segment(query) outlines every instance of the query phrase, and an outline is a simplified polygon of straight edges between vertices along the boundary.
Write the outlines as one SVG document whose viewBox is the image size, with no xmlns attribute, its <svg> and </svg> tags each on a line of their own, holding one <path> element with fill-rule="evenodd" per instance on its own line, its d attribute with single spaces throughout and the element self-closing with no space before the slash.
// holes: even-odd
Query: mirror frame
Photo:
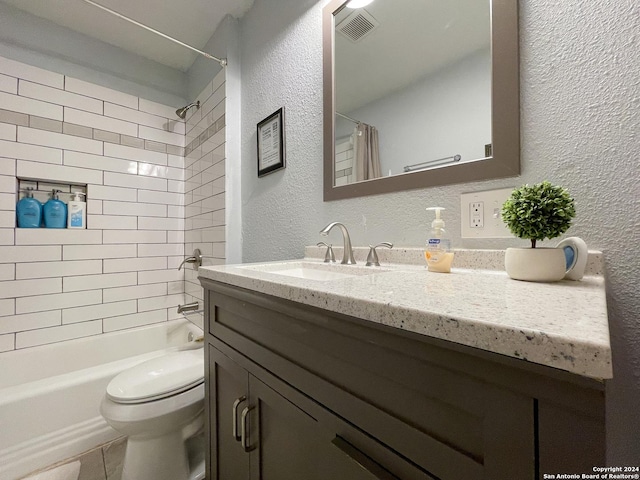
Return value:
<svg viewBox="0 0 640 480">
<path fill-rule="evenodd" d="M 344 0 L 331 0 L 323 9 L 323 113 L 324 201 L 328 201 L 421 188 L 516 176 L 520 174 L 520 133 L 518 0 L 492 0 L 491 23 L 491 53 L 492 65 L 491 100 L 492 156 L 475 162 L 438 167 L 428 170 L 400 174 L 334 187 L 335 130 L 334 47 L 334 14 L 341 10 L 348 2 Z"/>
</svg>

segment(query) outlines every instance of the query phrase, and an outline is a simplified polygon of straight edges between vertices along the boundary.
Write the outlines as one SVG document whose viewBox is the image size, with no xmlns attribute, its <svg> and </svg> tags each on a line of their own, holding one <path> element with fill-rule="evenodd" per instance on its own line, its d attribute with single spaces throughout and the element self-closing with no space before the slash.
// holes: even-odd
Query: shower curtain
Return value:
<svg viewBox="0 0 640 480">
<path fill-rule="evenodd" d="M 355 139 L 354 146 L 354 155 L 355 161 L 354 165 L 355 173 L 355 181 L 361 181 L 381 177 L 381 167 L 379 155 L 378 134 L 376 127 L 361 123 L 356 128 L 354 134 Z"/>
</svg>

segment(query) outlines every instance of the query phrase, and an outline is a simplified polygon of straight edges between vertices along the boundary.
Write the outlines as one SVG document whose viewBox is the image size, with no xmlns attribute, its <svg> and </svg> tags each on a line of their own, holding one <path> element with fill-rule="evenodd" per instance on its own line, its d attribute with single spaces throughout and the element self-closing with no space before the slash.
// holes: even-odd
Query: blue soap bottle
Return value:
<svg viewBox="0 0 640 480">
<path fill-rule="evenodd" d="M 18 227 L 21 228 L 39 228 L 42 221 L 42 204 L 37 199 L 33 198 L 33 189 L 30 187 L 26 189 L 26 194 L 17 204 L 16 211 Z"/>
<path fill-rule="evenodd" d="M 58 199 L 58 193 L 61 190 L 52 189 L 51 198 L 45 203 L 43 208 L 44 222 L 46 228 L 66 228 L 67 218 L 67 206 L 65 203 Z"/>
</svg>

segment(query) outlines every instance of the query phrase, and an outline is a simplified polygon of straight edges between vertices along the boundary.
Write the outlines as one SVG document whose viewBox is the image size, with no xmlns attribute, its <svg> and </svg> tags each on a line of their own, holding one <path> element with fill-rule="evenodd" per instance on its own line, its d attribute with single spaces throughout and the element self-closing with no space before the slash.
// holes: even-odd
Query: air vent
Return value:
<svg viewBox="0 0 640 480">
<path fill-rule="evenodd" d="M 373 30 L 379 26 L 379 22 L 364 9 L 358 9 L 343 20 L 336 26 L 336 30 L 353 42 L 358 42 L 373 32 Z"/>
</svg>

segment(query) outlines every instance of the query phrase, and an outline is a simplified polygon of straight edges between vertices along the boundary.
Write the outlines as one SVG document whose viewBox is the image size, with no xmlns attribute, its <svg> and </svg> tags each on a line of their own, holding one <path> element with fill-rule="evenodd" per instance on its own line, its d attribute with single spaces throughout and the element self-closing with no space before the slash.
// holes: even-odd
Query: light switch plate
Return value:
<svg viewBox="0 0 640 480">
<path fill-rule="evenodd" d="M 512 238 L 513 236 L 501 219 L 501 209 L 502 205 L 510 196 L 514 188 L 507 188 L 503 189 L 468 193 L 461 194 L 461 234 L 462 238 Z M 483 207 L 478 209 L 478 204 Z"/>
</svg>

